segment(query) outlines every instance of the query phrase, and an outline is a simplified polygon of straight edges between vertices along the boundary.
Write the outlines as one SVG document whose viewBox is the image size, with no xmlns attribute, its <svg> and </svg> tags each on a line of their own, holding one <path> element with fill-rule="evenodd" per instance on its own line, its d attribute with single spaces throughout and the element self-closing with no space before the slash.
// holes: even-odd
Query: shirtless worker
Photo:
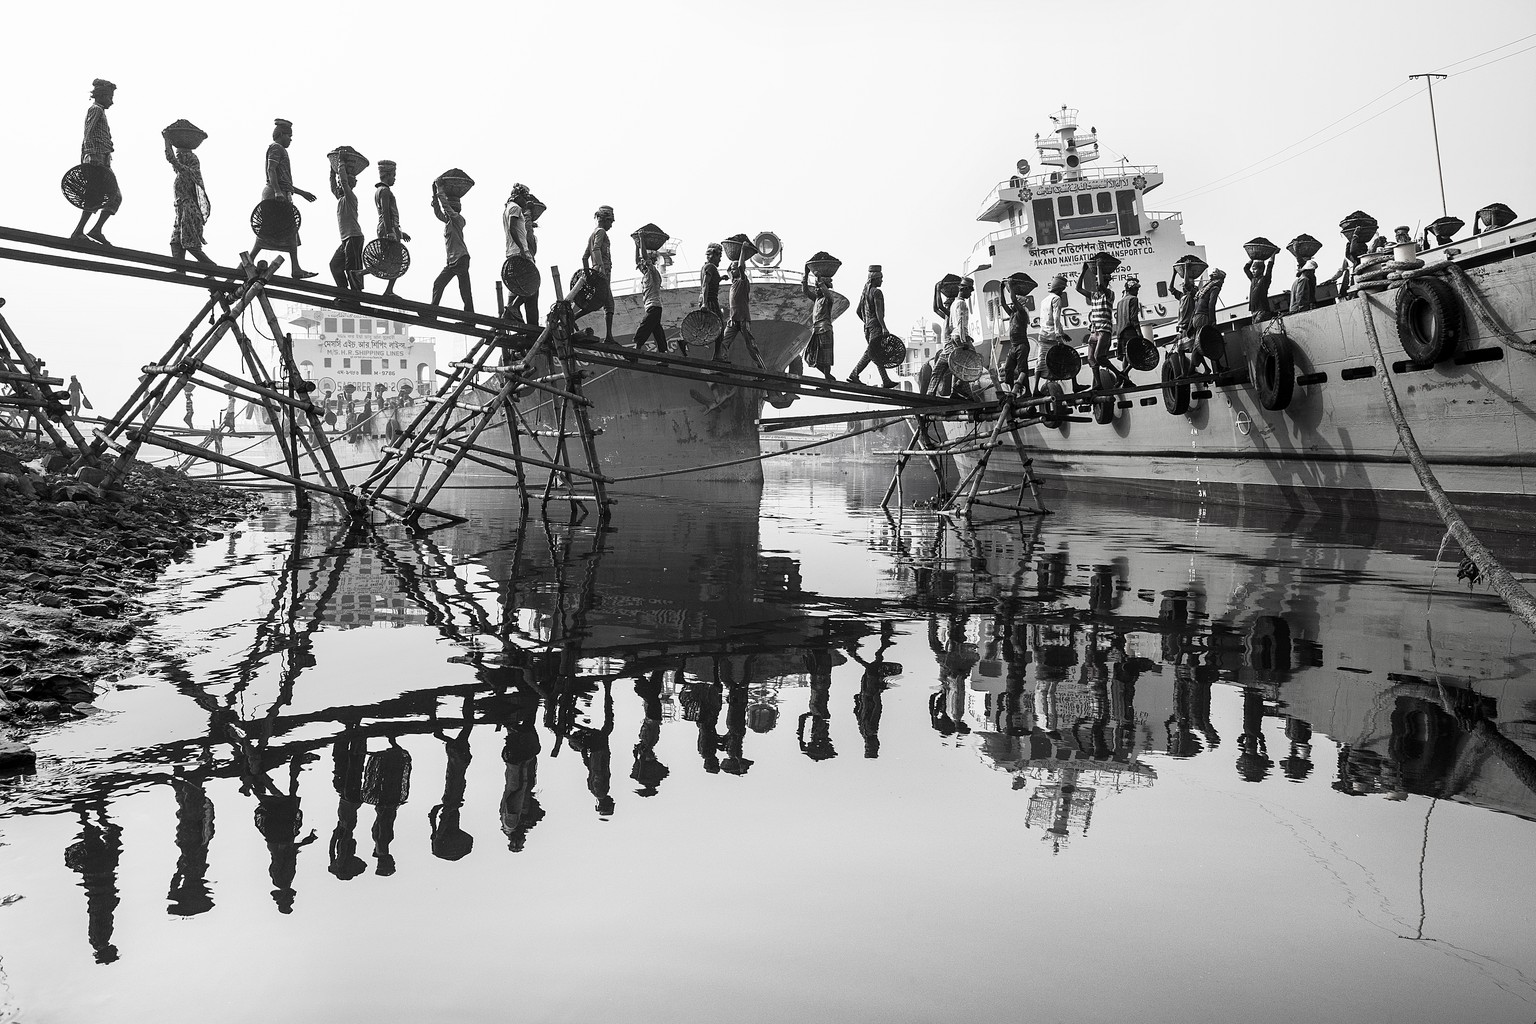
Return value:
<svg viewBox="0 0 1536 1024">
<path fill-rule="evenodd" d="M 611 287 L 612 261 L 608 230 L 615 222 L 613 207 L 604 204 L 593 213 L 598 225 L 590 236 L 582 258 L 583 266 L 602 303 L 605 314 L 605 342 L 610 345 L 614 343 L 612 330 L 615 308 Z"/>
</svg>

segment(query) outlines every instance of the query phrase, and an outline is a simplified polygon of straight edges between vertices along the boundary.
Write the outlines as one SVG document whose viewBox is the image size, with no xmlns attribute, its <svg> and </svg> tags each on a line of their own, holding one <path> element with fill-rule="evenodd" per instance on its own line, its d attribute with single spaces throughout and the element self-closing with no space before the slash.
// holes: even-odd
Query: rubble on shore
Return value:
<svg viewBox="0 0 1536 1024">
<path fill-rule="evenodd" d="M 103 471 L 87 468 L 72 474 L 44 471 L 52 452 L 20 441 L 0 439 L 0 773 L 31 768 L 33 757 L 19 733 L 30 725 L 86 714 L 104 684 L 137 670 L 133 641 L 147 617 L 141 597 L 171 562 L 187 558 L 194 546 L 223 537 L 227 530 L 261 506 L 259 497 L 192 480 L 175 471 L 139 464 L 120 487 L 107 489 Z"/>
</svg>

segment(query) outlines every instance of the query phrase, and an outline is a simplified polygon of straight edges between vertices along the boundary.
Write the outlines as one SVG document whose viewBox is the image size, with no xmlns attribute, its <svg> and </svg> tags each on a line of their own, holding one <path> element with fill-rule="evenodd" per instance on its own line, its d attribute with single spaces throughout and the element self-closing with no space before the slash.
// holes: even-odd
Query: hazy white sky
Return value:
<svg viewBox="0 0 1536 1024">
<path fill-rule="evenodd" d="M 1281 243 L 1304 230 L 1324 240 L 1323 267 L 1340 259 L 1336 222 L 1361 207 L 1387 226 L 1424 223 L 1440 214 L 1427 100 L 1411 72 L 1456 71 L 1435 90 L 1449 208 L 1466 220 L 1491 200 L 1536 215 L 1532 97 L 1536 92 L 1536 4 L 1528 0 L 1340 0 L 1257 5 L 1228 3 L 845 2 L 456 4 L 315 2 L 257 9 L 200 2 L 9 4 L 0 74 L 8 147 L 0 224 L 66 235 L 77 215 L 58 192 L 59 176 L 76 162 L 91 78 L 108 77 L 120 86 L 111 118 L 125 206 L 107 229 L 115 243 L 164 252 L 171 224 L 171 170 L 162 157 L 161 127 L 187 117 L 211 135 L 199 151 L 213 206 L 208 251 L 225 264 L 251 240 L 246 219 L 262 188 L 262 159 L 275 116 L 295 122 L 294 180 L 321 198 L 304 208 L 304 265 L 323 272 L 338 238 L 323 154 L 341 143 L 399 163 L 398 195 L 416 263 L 400 292 L 424 300 L 443 257 L 439 226 L 429 211 L 429 180 L 456 165 L 479 181 L 464 203 L 478 301 L 489 308 L 502 248 L 498 210 L 513 181 L 526 182 L 550 207 L 542 222 L 540 261 L 575 268 L 597 204 L 616 207 L 618 237 L 651 220 L 681 239 L 690 265 L 707 242 L 738 232 L 777 231 L 792 265 L 825 248 L 845 261 L 840 288 L 856 291 L 864 264 L 883 263 L 891 325 L 902 333 L 926 310 L 933 280 L 956 268 L 987 226 L 973 220 L 984 195 L 1050 126 L 1046 116 L 1066 102 L 1099 131 L 1106 159 L 1159 164 L 1168 181 L 1148 205 L 1184 211 L 1187 236 L 1209 247 L 1212 264 L 1236 270 L 1244 240 L 1261 233 Z M 200 302 L 197 291 L 0 263 L 5 315 L 56 372 L 79 374 L 100 407 L 126 394 L 137 366 L 159 355 Z M 846 373 L 858 353 L 843 343 L 836 368 Z"/>
</svg>

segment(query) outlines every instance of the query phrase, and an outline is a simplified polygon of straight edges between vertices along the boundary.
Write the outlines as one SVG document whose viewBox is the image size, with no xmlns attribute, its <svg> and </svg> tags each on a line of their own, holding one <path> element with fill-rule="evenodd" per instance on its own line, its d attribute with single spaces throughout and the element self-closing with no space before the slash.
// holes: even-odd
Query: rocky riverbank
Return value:
<svg viewBox="0 0 1536 1024">
<path fill-rule="evenodd" d="M 25 729 L 43 722 L 86 714 L 103 685 L 138 669 L 133 640 L 147 617 L 141 598 L 170 563 L 188 557 L 194 546 L 223 537 L 228 529 L 262 505 L 254 495 L 195 481 L 173 471 L 140 465 L 120 488 L 102 489 L 102 474 L 89 470 L 70 476 L 42 471 L 49 453 L 20 441 L 0 440 L 0 772 L 30 769 L 34 758 L 25 743 Z"/>
</svg>

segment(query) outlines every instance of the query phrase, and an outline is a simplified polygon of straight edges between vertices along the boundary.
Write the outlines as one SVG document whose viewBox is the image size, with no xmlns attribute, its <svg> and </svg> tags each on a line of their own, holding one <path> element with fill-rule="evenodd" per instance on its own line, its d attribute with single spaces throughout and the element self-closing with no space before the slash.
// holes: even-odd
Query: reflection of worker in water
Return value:
<svg viewBox="0 0 1536 1024">
<path fill-rule="evenodd" d="M 797 737 L 801 751 L 814 762 L 835 758 L 837 754 L 830 736 L 830 691 L 833 660 L 831 649 L 824 647 L 808 648 L 805 653 L 805 664 L 809 679 L 809 696 L 808 709 L 798 720 Z"/>
<path fill-rule="evenodd" d="M 890 619 L 881 622 L 880 642 L 872 658 L 867 662 L 857 654 L 857 642 L 848 652 L 864 669 L 859 690 L 854 699 L 854 714 L 864 746 L 864 757 L 871 759 L 878 758 L 880 745 L 879 730 L 883 707 L 883 694 L 888 686 L 886 681 L 888 670 L 897 666 L 887 666 L 883 656 L 894 641 L 894 625 Z"/>
<path fill-rule="evenodd" d="M 717 726 L 722 704 L 720 686 L 716 683 L 695 681 L 684 684 L 678 693 L 685 720 L 695 721 L 697 728 L 697 748 L 704 770 L 711 775 L 720 772 L 720 766 Z"/>
<path fill-rule="evenodd" d="M 338 797 L 337 823 L 329 840 L 329 872 L 339 879 L 349 880 L 362 874 L 367 868 L 366 862 L 357 855 L 356 829 L 359 810 L 362 804 L 362 787 L 367 755 L 367 740 L 353 725 L 343 729 L 333 742 L 333 785 Z"/>
<path fill-rule="evenodd" d="M 308 757 L 299 755 L 289 762 L 288 792 L 283 793 L 264 775 L 259 775 L 251 784 L 255 791 L 257 806 L 254 813 L 255 825 L 265 840 L 269 854 L 269 876 L 274 886 L 271 895 L 280 912 L 286 914 L 292 913 L 296 891 L 292 886 L 297 870 L 297 857 L 300 850 L 317 839 L 313 830 L 303 840 L 298 839 L 303 827 L 303 817 L 297 789 L 301 767 Z"/>
<path fill-rule="evenodd" d="M 594 798 L 596 811 L 602 817 L 612 816 L 616 807 L 611 794 L 611 737 L 614 727 L 611 682 L 605 680 L 603 684 L 603 715 L 601 727 L 596 729 L 587 726 L 573 725 L 568 734 L 571 747 L 579 753 L 587 770 L 587 788 Z"/>
<path fill-rule="evenodd" d="M 659 761 L 655 749 L 659 740 L 663 711 L 661 699 L 663 689 L 662 670 L 655 670 L 648 676 L 642 675 L 636 680 L 634 690 L 643 702 L 644 715 L 633 753 L 634 758 L 631 776 L 642 787 L 636 792 L 643 797 L 655 796 L 659 790 L 659 786 L 669 773 L 668 767 Z"/>
<path fill-rule="evenodd" d="M 1210 720 L 1211 689 L 1216 673 L 1214 667 L 1194 665 L 1181 660 L 1175 666 L 1175 710 L 1165 723 L 1168 753 L 1175 757 L 1192 757 L 1206 749 L 1216 749 L 1220 743 L 1220 737 Z"/>
<path fill-rule="evenodd" d="M 534 721 L 537 711 L 536 700 L 508 728 L 502 754 L 505 767 L 504 789 L 499 808 L 501 827 L 512 853 L 523 851 L 528 831 L 543 818 L 544 813 L 534 792 L 537 782 L 537 761 L 541 743 Z"/>
<path fill-rule="evenodd" d="M 1239 752 L 1236 762 L 1238 773 L 1247 782 L 1259 782 L 1266 778 L 1275 762 L 1267 755 L 1267 744 L 1262 729 L 1262 721 L 1265 708 L 1262 691 L 1253 687 L 1245 687 L 1243 691 L 1243 731 L 1238 740 Z"/>
<path fill-rule="evenodd" d="M 430 843 L 433 855 L 443 860 L 456 861 L 469 854 L 473 848 L 474 838 L 462 829 L 460 819 L 467 783 L 467 773 L 472 757 L 470 734 L 474 724 L 474 697 L 465 696 L 463 706 L 463 725 L 455 736 L 435 727 L 432 734 L 443 741 L 446 757 L 444 789 L 441 801 L 429 811 Z"/>
<path fill-rule="evenodd" d="M 189 778 L 179 766 L 171 779 L 177 806 L 175 839 L 178 850 L 178 859 L 167 897 L 169 902 L 168 913 L 174 916 L 189 917 L 209 911 L 214 906 L 206 879 L 209 846 L 214 833 L 214 807 L 203 788 L 202 781 Z"/>
<path fill-rule="evenodd" d="M 744 740 L 748 727 L 748 709 L 754 658 L 749 656 L 743 659 L 739 678 L 733 670 L 733 664 L 730 658 L 717 659 L 716 666 L 725 689 L 726 703 L 726 732 L 721 741 L 726 756 L 721 761 L 721 769 L 728 774 L 744 776 L 755 762 L 744 756 Z"/>
<path fill-rule="evenodd" d="M 387 748 L 369 754 L 364 776 L 363 801 L 375 807 L 375 821 L 372 831 L 374 841 L 375 875 L 390 876 L 395 872 L 395 859 L 390 851 L 398 809 L 408 800 L 412 758 L 408 751 L 400 747 L 395 737 L 389 736 Z"/>
<path fill-rule="evenodd" d="M 107 817 L 105 801 L 89 808 L 82 806 L 76 808 L 80 818 L 81 830 L 76 839 L 65 851 L 65 865 L 80 875 L 80 886 L 86 893 L 88 921 L 88 940 L 93 950 L 95 963 L 106 964 L 115 962 L 119 955 L 117 948 L 111 941 L 115 924 L 115 910 L 118 904 L 117 872 L 122 850 L 122 828 Z"/>
<path fill-rule="evenodd" d="M 940 689 L 929 697 L 930 720 L 933 728 L 942 735 L 967 734 L 971 731 L 964 720 L 965 687 L 969 679 L 971 671 L 980 659 L 978 650 L 966 640 L 969 616 L 953 613 L 949 618 L 946 638 L 941 642 L 937 615 L 929 617 L 928 642 L 938 662 Z"/>
<path fill-rule="evenodd" d="M 1285 716 L 1285 734 L 1290 744 L 1288 756 L 1282 759 L 1279 764 L 1286 778 L 1294 782 L 1301 782 L 1313 772 L 1314 764 L 1311 758 L 1311 744 L 1312 728 L 1308 722 L 1289 716 Z"/>
</svg>

